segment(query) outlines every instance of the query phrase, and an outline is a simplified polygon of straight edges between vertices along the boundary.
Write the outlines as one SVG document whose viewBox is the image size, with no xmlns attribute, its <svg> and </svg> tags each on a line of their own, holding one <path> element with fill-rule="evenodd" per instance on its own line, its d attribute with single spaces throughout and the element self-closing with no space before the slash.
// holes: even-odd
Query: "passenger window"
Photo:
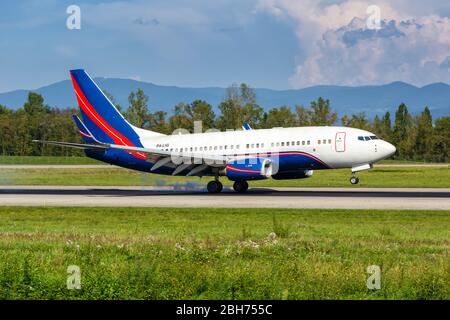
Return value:
<svg viewBox="0 0 450 320">
<path fill-rule="evenodd" d="M 214 150 L 217 150 L 217 146 L 214 146 Z"/>
<path fill-rule="evenodd" d="M 281 142 L 281 146 L 284 146 L 284 142 Z"/>
<path fill-rule="evenodd" d="M 195 151 L 199 150 L 197 149 L 199 148 L 195 147 Z"/>
<path fill-rule="evenodd" d="M 254 148 L 254 144 L 251 144 L 251 148 Z"/>
<path fill-rule="evenodd" d="M 300 144 L 300 141 L 297 141 L 297 146 L 301 145 Z"/>
<path fill-rule="evenodd" d="M 264 143 L 261 143 L 261 148 L 265 147 L 264 146 Z"/>
<path fill-rule="evenodd" d="M 308 145 L 310 145 L 310 141 L 308 139 L 307 144 Z"/>
<path fill-rule="evenodd" d="M 240 146 L 238 145 L 236 145 L 236 149 L 239 149 Z"/>
<path fill-rule="evenodd" d="M 302 141 L 302 145 L 305 145 L 305 141 Z"/>
<path fill-rule="evenodd" d="M 257 143 L 256 146 L 256 148 L 259 148 L 259 143 Z"/>
<path fill-rule="evenodd" d="M 248 145 L 247 143 L 246 148 L 249 149 L 250 147 L 249 143 Z"/>
<path fill-rule="evenodd" d="M 190 147 L 190 151 L 192 152 L 193 151 L 193 147 Z"/>
<path fill-rule="evenodd" d="M 288 142 L 290 141 L 286 142 L 286 146 L 289 146 L 290 143 Z"/>
<path fill-rule="evenodd" d="M 271 147 L 275 147 L 273 146 L 275 145 L 272 141 L 271 146 Z"/>
<path fill-rule="evenodd" d="M 226 146 L 225 144 L 224 149 L 227 150 L 227 145 Z"/>
<path fill-rule="evenodd" d="M 230 149 L 233 149 L 233 145 L 230 145 Z"/>
<path fill-rule="evenodd" d="M 219 146 L 219 148 L 221 151 L 223 147 L 221 146 Z"/>
<path fill-rule="evenodd" d="M 280 145 L 279 141 L 278 143 L 277 141 L 276 146 L 279 147 Z"/>
<path fill-rule="evenodd" d="M 320 145 L 321 144 L 321 140 L 318 140 L 318 144 Z"/>
<path fill-rule="evenodd" d="M 328 143 L 331 144 L 332 142 L 332 140 L 330 139 L 328 139 Z"/>
</svg>

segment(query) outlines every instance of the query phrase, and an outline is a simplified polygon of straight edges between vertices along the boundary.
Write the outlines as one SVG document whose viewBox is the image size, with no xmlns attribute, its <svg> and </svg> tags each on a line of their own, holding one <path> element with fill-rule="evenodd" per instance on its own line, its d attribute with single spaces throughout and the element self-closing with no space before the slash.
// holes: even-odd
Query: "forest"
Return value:
<svg viewBox="0 0 450 320">
<path fill-rule="evenodd" d="M 174 106 L 171 114 L 150 108 L 151 101 L 142 89 L 130 93 L 127 107 L 118 105 L 111 94 L 105 91 L 108 97 L 131 123 L 139 127 L 167 134 L 171 134 L 181 128 L 190 132 L 194 132 L 194 121 L 201 121 L 203 131 L 213 128 L 220 130 L 240 129 L 245 122 L 255 129 L 262 128 L 304 126 L 328 126 L 339 125 L 365 129 L 394 144 L 397 148 L 394 159 L 433 162 L 448 162 L 450 149 L 450 116 L 433 119 L 430 109 L 426 105 L 420 114 L 414 115 L 408 112 L 408 107 L 403 103 L 398 106 L 394 115 L 387 112 L 368 119 L 364 113 L 338 115 L 332 108 L 332 102 L 325 98 L 320 97 L 308 106 L 300 105 L 292 106 L 276 106 L 266 111 L 258 105 L 254 90 L 246 84 L 228 86 L 226 94 L 218 107 L 218 113 L 214 112 L 214 107 L 206 101 L 200 100 L 189 102 L 181 102 Z M 27 100 L 21 108 L 14 110 L 0 104 L 0 155 L 31 156 L 73 156 L 82 154 L 82 150 L 44 145 L 33 143 L 32 139 L 81 142 L 81 138 L 70 115 L 79 113 L 78 108 L 57 108 L 46 105 L 43 96 L 34 92 L 29 92 Z"/>
</svg>

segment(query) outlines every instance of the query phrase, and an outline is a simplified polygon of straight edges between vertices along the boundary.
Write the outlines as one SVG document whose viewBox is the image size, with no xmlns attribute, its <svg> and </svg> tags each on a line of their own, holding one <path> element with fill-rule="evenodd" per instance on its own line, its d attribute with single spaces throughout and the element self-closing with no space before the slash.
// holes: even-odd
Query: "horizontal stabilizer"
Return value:
<svg viewBox="0 0 450 320">
<path fill-rule="evenodd" d="M 72 143 L 68 142 L 50 141 L 40 140 L 33 140 L 33 142 L 51 145 L 63 146 L 76 148 L 83 149 L 109 149 L 108 147 L 104 145 L 94 144 Z"/>
</svg>

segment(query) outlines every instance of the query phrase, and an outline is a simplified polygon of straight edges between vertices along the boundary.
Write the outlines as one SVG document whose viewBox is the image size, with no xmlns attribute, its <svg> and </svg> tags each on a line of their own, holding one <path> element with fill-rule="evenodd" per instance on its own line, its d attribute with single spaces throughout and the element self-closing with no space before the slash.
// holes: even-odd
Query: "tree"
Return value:
<svg viewBox="0 0 450 320">
<path fill-rule="evenodd" d="M 357 128 L 365 130 L 371 130 L 370 128 L 369 121 L 368 121 L 364 112 L 360 112 L 362 113 L 354 114 L 353 114 L 350 120 L 350 127 L 355 128 Z"/>
<path fill-rule="evenodd" d="M 148 125 L 149 129 L 158 132 L 168 134 L 170 134 L 170 130 L 169 126 L 166 121 L 166 117 L 167 113 L 163 111 L 158 111 L 156 112 L 151 114 L 149 117 Z"/>
<path fill-rule="evenodd" d="M 129 121 L 134 125 L 141 128 L 144 128 L 149 126 L 150 115 L 147 103 L 148 103 L 148 97 L 142 89 L 138 89 L 136 93 L 132 91 L 128 97 L 129 105 L 125 114 L 125 118 Z"/>
<path fill-rule="evenodd" d="M 344 114 L 344 115 L 341 119 L 342 126 L 347 127 L 351 126 L 350 125 L 350 117 L 346 114 Z"/>
<path fill-rule="evenodd" d="M 12 112 L 5 106 L 0 104 L 0 115 L 4 114 L 8 114 Z"/>
<path fill-rule="evenodd" d="M 264 125 L 268 128 L 277 127 L 292 127 L 296 125 L 296 121 L 294 113 L 291 110 L 288 106 L 283 106 L 279 108 L 274 108 L 270 110 L 267 114 L 266 125 Z"/>
<path fill-rule="evenodd" d="M 46 113 L 50 113 L 50 109 L 48 105 L 44 105 L 44 100 L 43 96 L 37 93 L 33 92 L 29 92 L 27 100 L 23 106 L 24 110 L 28 115 L 33 116 L 39 114 Z"/>
<path fill-rule="evenodd" d="M 392 138 L 393 144 L 397 147 L 397 152 L 400 157 L 407 158 L 411 152 L 409 151 L 411 150 L 410 146 L 412 130 L 412 118 L 408 112 L 407 107 L 403 102 L 399 106 L 396 112 Z"/>
<path fill-rule="evenodd" d="M 201 100 L 194 100 L 189 106 L 188 104 L 187 112 L 193 122 L 196 121 L 201 121 L 203 130 L 206 130 L 214 127 L 215 119 L 215 114 L 211 105 L 205 101 Z"/>
<path fill-rule="evenodd" d="M 381 126 L 379 134 L 381 138 L 387 141 L 392 141 L 392 129 L 391 124 L 390 113 L 388 112 L 387 111 L 383 117 L 382 116 L 381 122 Z"/>
<path fill-rule="evenodd" d="M 298 126 L 310 126 L 311 124 L 311 119 L 312 113 L 310 109 L 303 107 L 305 106 L 298 105 L 296 108 L 297 120 Z"/>
<path fill-rule="evenodd" d="M 317 101 L 312 101 L 311 104 L 312 113 L 311 120 L 311 125 L 320 126 L 324 125 L 325 126 L 329 126 L 334 124 L 337 118 L 337 113 L 331 111 L 329 99 L 325 100 L 320 96 Z"/>
<path fill-rule="evenodd" d="M 191 131 L 192 131 L 193 127 L 193 123 L 192 119 L 188 113 L 189 106 L 183 103 L 178 103 L 174 108 L 174 112 L 173 116 L 170 117 L 169 122 L 170 131 L 174 131 L 178 129 L 185 129 Z"/>
<path fill-rule="evenodd" d="M 442 117 L 436 120 L 433 132 L 434 132 L 433 137 L 433 160 L 438 161 L 443 161 L 448 162 L 450 154 L 450 116 L 445 116 L 447 117 Z"/>
<path fill-rule="evenodd" d="M 221 115 L 217 122 L 217 126 L 222 130 L 240 128 L 245 122 L 249 123 L 252 127 L 257 128 L 263 125 L 264 111 L 260 106 L 256 104 L 256 96 L 253 89 L 251 89 L 247 84 L 241 84 L 239 88 L 235 85 L 230 86 L 227 90 L 227 97 L 220 103 L 219 108 Z"/>
<path fill-rule="evenodd" d="M 421 114 L 418 119 L 417 136 L 415 143 L 415 150 L 414 150 L 416 154 L 421 156 L 425 160 L 431 160 L 432 156 L 433 142 L 433 130 L 432 117 L 429 108 L 425 107 L 424 111 Z"/>
</svg>

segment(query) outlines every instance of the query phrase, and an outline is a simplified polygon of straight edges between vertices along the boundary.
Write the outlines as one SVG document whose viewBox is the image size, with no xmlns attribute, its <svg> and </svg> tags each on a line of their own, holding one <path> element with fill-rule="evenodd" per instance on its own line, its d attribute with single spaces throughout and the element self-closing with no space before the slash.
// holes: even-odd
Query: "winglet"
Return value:
<svg viewBox="0 0 450 320">
<path fill-rule="evenodd" d="M 252 130 L 252 129 L 249 124 L 245 122 L 242 127 L 243 130 L 247 131 L 248 130 Z"/>
</svg>

